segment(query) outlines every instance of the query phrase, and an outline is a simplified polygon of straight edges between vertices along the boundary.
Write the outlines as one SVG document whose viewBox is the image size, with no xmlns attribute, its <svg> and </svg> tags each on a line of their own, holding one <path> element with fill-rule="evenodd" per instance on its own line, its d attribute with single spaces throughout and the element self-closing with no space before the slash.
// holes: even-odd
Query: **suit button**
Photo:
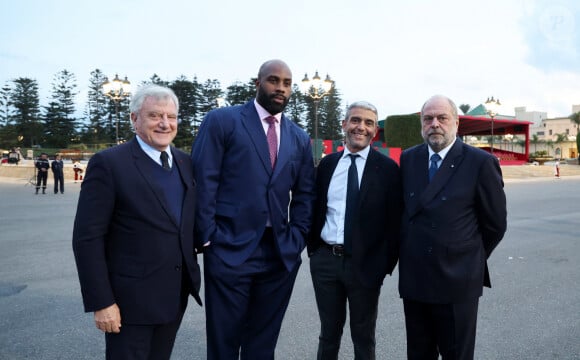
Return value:
<svg viewBox="0 0 580 360">
<path fill-rule="evenodd" d="M 428 253 L 432 253 L 432 247 L 427 247 L 427 251 Z"/>
<path fill-rule="evenodd" d="M 175 266 L 175 271 L 180 271 L 181 269 L 182 268 L 178 265 L 179 266 Z"/>
</svg>

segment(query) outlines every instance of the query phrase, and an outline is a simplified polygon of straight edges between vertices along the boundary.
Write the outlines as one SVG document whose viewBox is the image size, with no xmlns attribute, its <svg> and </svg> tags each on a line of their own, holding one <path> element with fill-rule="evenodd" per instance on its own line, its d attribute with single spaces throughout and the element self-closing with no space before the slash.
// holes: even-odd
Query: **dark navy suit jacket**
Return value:
<svg viewBox="0 0 580 360">
<path fill-rule="evenodd" d="M 183 309 L 182 298 L 182 271 L 188 271 L 191 282 L 187 287 L 199 304 L 200 273 L 194 249 L 194 233 L 195 184 L 190 159 L 186 154 L 173 148 L 173 171 L 178 171 L 184 188 L 181 224 L 178 224 L 167 203 L 161 187 L 154 178 L 155 167 L 159 167 L 140 147 L 137 140 L 133 139 L 127 143 L 96 153 L 89 162 L 79 198 L 73 233 L 73 247 L 78 270 L 85 311 L 96 311 L 117 303 L 121 312 L 122 323 L 135 324 L 161 324 L 174 321 Z"/>
<path fill-rule="evenodd" d="M 198 188 L 198 203 L 196 221 L 200 243 L 211 242 L 212 251 L 227 264 L 234 266 L 244 263 L 256 248 L 264 232 L 268 217 L 271 222 L 275 240 L 282 260 L 289 271 L 300 261 L 302 252 L 306 244 L 306 237 L 310 227 L 314 197 L 314 169 L 310 139 L 306 133 L 285 116 L 281 118 L 277 161 L 274 170 L 271 166 L 266 135 L 253 100 L 243 105 L 216 109 L 206 115 L 192 149 L 192 157 Z"/>
<path fill-rule="evenodd" d="M 358 280 L 367 287 L 377 287 L 381 285 L 386 274 L 391 274 L 397 263 L 402 205 L 401 183 L 399 169 L 395 162 L 371 148 L 364 169 L 360 186 L 359 205 L 353 234 L 352 255 L 354 265 L 353 270 Z M 313 227 L 308 240 L 308 252 L 311 256 L 323 243 L 320 235 L 326 219 L 328 196 L 328 190 L 332 176 L 340 158 L 343 156 L 343 151 L 324 156 L 317 169 L 316 183 L 317 197 L 315 206 Z"/>
<path fill-rule="evenodd" d="M 428 183 L 428 148 L 425 143 L 406 150 L 400 155 L 405 207 L 402 224 L 402 235 L 399 264 L 399 289 L 401 298 L 428 303 L 457 303 L 481 297 L 483 285 L 490 286 L 487 259 L 503 237 L 506 230 L 506 202 L 501 171 L 498 160 L 487 152 L 465 144 L 458 138 L 446 156 L 432 181 Z"/>
</svg>

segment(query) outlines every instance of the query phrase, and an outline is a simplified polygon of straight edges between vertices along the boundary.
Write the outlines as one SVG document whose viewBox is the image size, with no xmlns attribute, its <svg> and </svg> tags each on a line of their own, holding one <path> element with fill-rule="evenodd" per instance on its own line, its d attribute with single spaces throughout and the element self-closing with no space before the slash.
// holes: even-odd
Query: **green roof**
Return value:
<svg viewBox="0 0 580 360">
<path fill-rule="evenodd" d="M 474 116 L 488 116 L 487 111 L 483 104 L 481 104 L 467 112 L 465 115 Z"/>
</svg>

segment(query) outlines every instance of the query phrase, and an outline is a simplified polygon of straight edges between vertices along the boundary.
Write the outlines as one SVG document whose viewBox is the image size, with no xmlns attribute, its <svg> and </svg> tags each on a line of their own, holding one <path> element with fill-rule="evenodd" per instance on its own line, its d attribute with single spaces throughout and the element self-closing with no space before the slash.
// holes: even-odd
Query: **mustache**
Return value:
<svg viewBox="0 0 580 360">
<path fill-rule="evenodd" d="M 283 99 L 284 101 L 287 100 L 287 97 L 281 94 L 272 94 L 271 96 L 270 94 L 270 99 L 279 98 Z"/>
</svg>

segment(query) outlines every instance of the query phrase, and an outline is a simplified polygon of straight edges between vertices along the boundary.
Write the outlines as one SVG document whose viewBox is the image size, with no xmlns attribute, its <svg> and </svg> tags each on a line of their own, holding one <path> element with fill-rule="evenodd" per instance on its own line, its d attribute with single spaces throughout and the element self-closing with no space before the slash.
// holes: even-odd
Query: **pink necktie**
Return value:
<svg viewBox="0 0 580 360">
<path fill-rule="evenodd" d="M 275 124 L 277 120 L 274 116 L 270 116 L 265 119 L 269 126 L 267 132 L 267 140 L 269 148 L 271 164 L 272 168 L 274 168 L 277 157 L 277 136 L 276 131 Z"/>
</svg>

